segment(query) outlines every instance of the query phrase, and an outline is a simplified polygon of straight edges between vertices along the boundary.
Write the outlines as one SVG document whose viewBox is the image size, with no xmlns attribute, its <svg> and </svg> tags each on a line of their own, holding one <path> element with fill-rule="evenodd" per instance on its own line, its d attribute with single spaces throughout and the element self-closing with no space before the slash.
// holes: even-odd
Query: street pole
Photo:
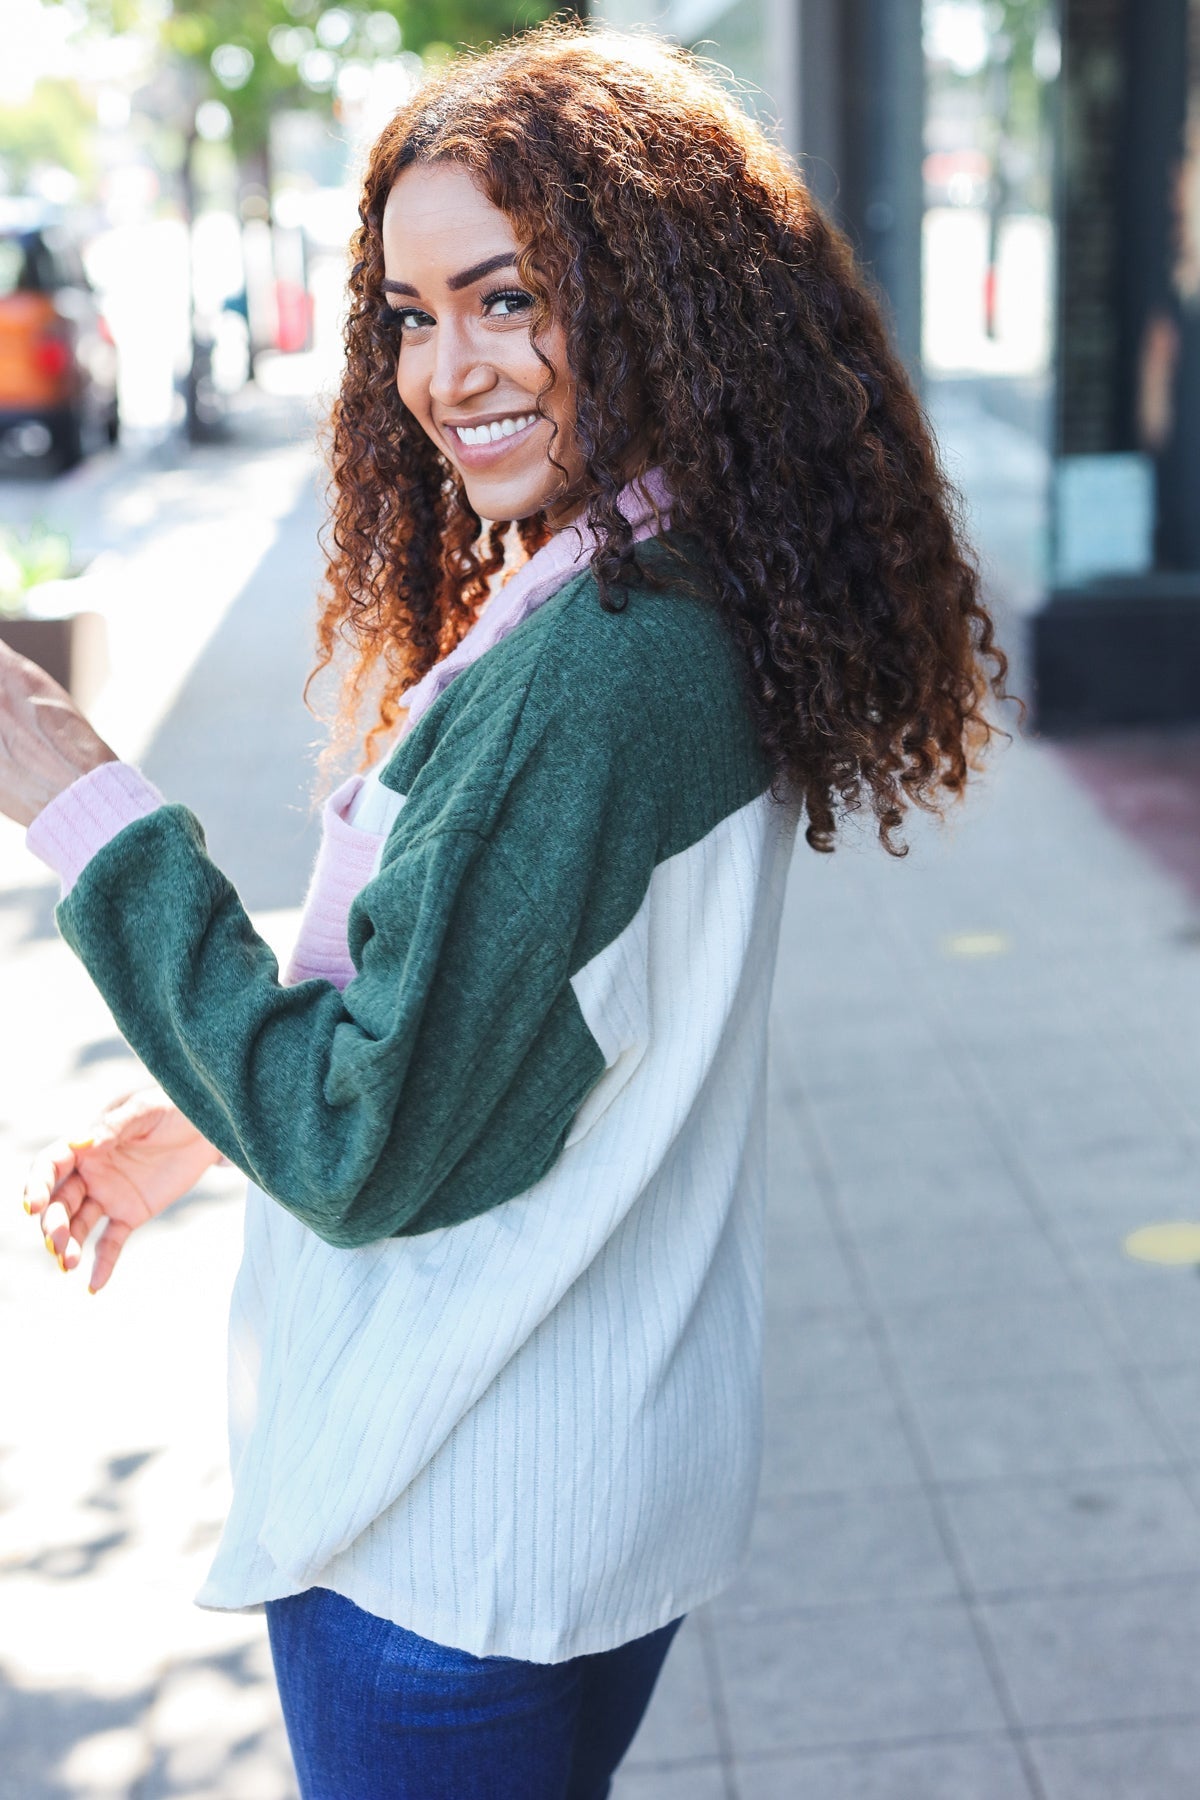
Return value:
<svg viewBox="0 0 1200 1800">
<path fill-rule="evenodd" d="M 195 104 L 189 107 L 190 121 L 184 135 L 184 151 L 181 175 L 181 187 L 186 238 L 188 335 L 188 361 L 184 379 L 185 435 L 189 443 L 197 443 L 204 436 L 198 401 L 200 377 L 200 352 L 197 340 L 196 317 L 194 246 L 194 224 L 196 213 L 195 150 L 198 139 Z"/>
<path fill-rule="evenodd" d="M 914 382 L 920 382 L 924 94 L 925 85 L 921 0 L 799 0 L 800 107 L 799 136 L 802 163 L 814 194 L 847 233 L 859 258 L 883 294 L 894 342 Z"/>
</svg>

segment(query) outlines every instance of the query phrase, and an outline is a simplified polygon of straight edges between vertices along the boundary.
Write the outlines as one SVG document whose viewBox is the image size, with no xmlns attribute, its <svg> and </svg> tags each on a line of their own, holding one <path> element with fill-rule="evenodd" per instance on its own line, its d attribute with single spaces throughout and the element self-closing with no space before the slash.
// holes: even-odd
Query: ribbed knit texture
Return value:
<svg viewBox="0 0 1200 1800">
<path fill-rule="evenodd" d="M 26 832 L 27 847 L 60 875 L 63 897 L 71 892 L 82 871 L 95 854 L 126 826 L 150 814 L 163 803 L 163 796 L 137 769 L 118 761 L 106 761 L 68 786 L 37 815 Z"/>
<path fill-rule="evenodd" d="M 289 985 L 312 977 L 328 980 L 341 990 L 355 975 L 347 940 L 349 910 L 353 901 L 373 874 L 384 842 L 384 834 L 355 828 L 348 818 L 363 787 L 363 777 L 355 774 L 327 799 L 323 811 L 321 844 L 301 916 L 301 922 L 284 978 Z"/>
</svg>

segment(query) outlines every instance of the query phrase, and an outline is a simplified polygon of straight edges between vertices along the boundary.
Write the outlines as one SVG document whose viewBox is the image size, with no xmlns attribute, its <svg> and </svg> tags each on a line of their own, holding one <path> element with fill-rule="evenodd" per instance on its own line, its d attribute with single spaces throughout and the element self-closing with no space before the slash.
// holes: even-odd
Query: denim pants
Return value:
<svg viewBox="0 0 1200 1800">
<path fill-rule="evenodd" d="M 612 1650 L 548 1665 L 499 1656 L 480 1657 L 438 1644 L 360 1609 L 347 1599 L 320 1587 L 265 1604 L 270 1645 L 302 1800 L 605 1800 L 612 1775 L 638 1728 L 680 1619 Z"/>
</svg>

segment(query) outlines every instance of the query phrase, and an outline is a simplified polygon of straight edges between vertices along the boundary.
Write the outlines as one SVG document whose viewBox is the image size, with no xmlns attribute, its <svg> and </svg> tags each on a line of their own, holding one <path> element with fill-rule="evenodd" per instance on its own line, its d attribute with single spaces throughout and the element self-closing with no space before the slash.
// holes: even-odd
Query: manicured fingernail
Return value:
<svg viewBox="0 0 1200 1800">
<path fill-rule="evenodd" d="M 52 1239 L 49 1235 L 44 1235 L 44 1241 L 45 1247 L 50 1254 L 55 1255 L 57 1254 L 54 1247 Z"/>
<path fill-rule="evenodd" d="M 86 1149 L 94 1145 L 94 1135 L 89 1137 L 67 1141 L 69 1148 L 76 1151 Z"/>
<path fill-rule="evenodd" d="M 94 1295 L 97 1291 L 97 1289 L 89 1284 L 87 1291 L 89 1294 Z"/>
<path fill-rule="evenodd" d="M 63 1256 L 60 1255 L 57 1257 L 58 1265 L 63 1272 L 67 1272 L 67 1266 Z"/>
<path fill-rule="evenodd" d="M 31 1214 L 31 1206 L 28 1200 L 24 1199 L 22 1203 L 24 1211 L 28 1214 Z"/>
</svg>

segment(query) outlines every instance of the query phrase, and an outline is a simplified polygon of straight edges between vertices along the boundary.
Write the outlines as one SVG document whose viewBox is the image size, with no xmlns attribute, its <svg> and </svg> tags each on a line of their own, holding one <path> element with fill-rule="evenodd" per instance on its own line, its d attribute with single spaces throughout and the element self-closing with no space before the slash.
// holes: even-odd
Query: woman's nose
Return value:
<svg viewBox="0 0 1200 1800">
<path fill-rule="evenodd" d="M 480 393 L 486 392 L 495 382 L 495 373 L 470 334 L 445 323 L 438 329 L 430 388 L 431 398 L 440 405 L 451 406 Z"/>
</svg>

